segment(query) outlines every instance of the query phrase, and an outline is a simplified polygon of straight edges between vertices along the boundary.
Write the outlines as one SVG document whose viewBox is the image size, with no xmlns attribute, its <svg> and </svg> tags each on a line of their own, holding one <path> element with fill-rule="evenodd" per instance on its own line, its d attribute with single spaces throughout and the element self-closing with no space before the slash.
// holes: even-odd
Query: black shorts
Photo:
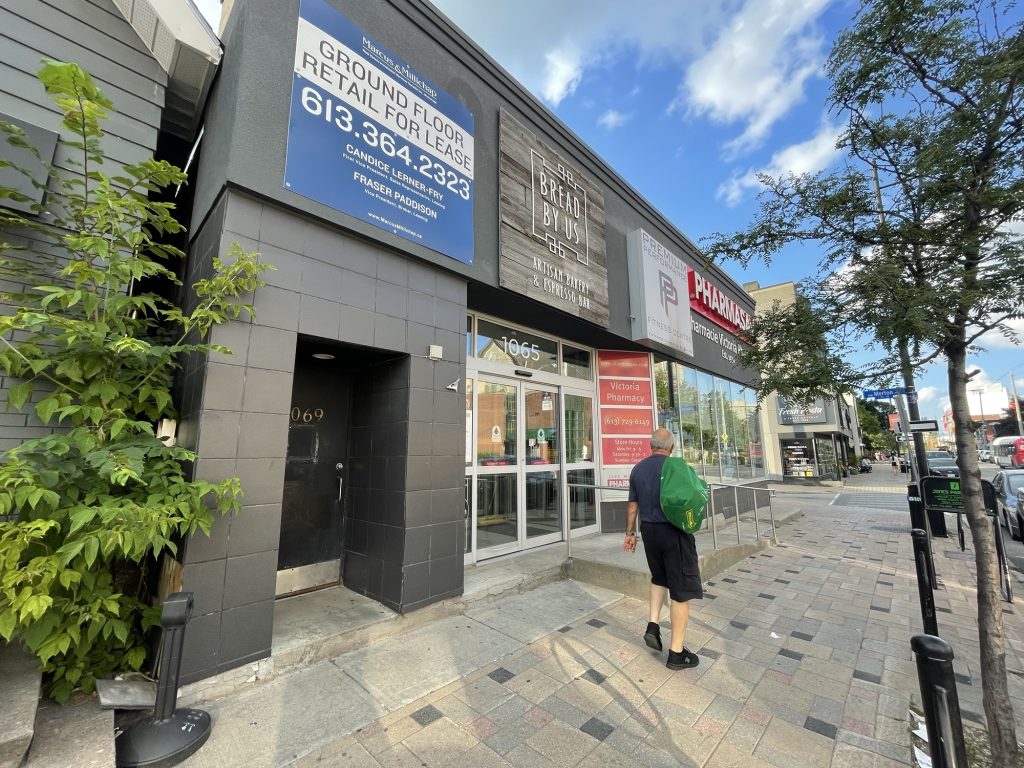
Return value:
<svg viewBox="0 0 1024 768">
<path fill-rule="evenodd" d="M 671 600 L 679 602 L 703 598 L 703 592 L 694 537 L 671 524 L 641 522 L 641 531 L 645 553 L 651 574 L 651 583 L 657 586 L 668 587 Z"/>
</svg>

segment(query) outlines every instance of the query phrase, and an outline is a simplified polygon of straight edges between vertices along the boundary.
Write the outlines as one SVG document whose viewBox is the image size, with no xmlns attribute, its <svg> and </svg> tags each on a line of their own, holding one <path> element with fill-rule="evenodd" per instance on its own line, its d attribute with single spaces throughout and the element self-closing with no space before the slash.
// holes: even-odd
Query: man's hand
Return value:
<svg viewBox="0 0 1024 768">
<path fill-rule="evenodd" d="M 627 534 L 624 541 L 623 550 L 631 553 L 635 553 L 636 547 L 636 538 L 635 534 Z"/>
</svg>

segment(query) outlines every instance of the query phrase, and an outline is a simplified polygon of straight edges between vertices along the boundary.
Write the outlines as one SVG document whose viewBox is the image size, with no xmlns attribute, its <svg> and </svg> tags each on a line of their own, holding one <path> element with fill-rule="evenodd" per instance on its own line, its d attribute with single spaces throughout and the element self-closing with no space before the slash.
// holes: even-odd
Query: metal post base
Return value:
<svg viewBox="0 0 1024 768">
<path fill-rule="evenodd" d="M 158 722 L 148 718 L 136 722 L 118 736 L 115 743 L 116 751 L 116 764 L 118 768 L 167 768 L 178 764 L 194 753 L 207 741 L 212 729 L 212 719 L 206 711 L 194 709 L 179 709 L 167 719 Z"/>
</svg>

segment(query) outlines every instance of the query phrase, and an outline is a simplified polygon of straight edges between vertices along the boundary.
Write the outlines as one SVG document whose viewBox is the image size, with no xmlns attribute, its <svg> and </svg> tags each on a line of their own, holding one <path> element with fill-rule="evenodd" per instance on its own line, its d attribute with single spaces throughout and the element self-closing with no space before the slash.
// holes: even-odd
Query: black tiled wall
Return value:
<svg viewBox="0 0 1024 768">
<path fill-rule="evenodd" d="M 348 472 L 351 492 L 343 578 L 346 584 L 403 613 L 462 592 L 464 517 L 462 494 L 465 427 L 464 393 L 446 388 L 464 377 L 466 280 L 232 190 L 226 190 L 191 242 L 189 279 L 207 275 L 213 254 L 225 255 L 232 241 L 259 253 L 277 269 L 264 275 L 268 285 L 253 296 L 257 317 L 216 327 L 211 338 L 232 348 L 235 354 L 186 359 L 179 381 L 179 442 L 197 451 L 196 476 L 211 480 L 239 476 L 245 496 L 240 515 L 215 522 L 210 538 L 200 534 L 188 541 L 184 553 L 184 588 L 196 592 L 197 609 L 186 636 L 183 682 L 196 680 L 270 654 L 288 421 L 298 334 L 395 354 L 358 383 L 352 411 L 365 417 L 350 439 L 370 472 Z M 441 360 L 425 359 L 430 344 L 443 346 Z"/>
</svg>

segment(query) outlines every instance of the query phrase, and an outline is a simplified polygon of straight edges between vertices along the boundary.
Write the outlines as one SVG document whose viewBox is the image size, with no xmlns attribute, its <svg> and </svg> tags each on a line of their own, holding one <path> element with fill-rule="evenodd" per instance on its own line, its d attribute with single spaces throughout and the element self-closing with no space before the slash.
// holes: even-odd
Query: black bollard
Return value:
<svg viewBox="0 0 1024 768">
<path fill-rule="evenodd" d="M 924 632 L 929 635 L 937 636 L 938 632 L 933 590 L 928 567 L 927 555 L 928 549 L 928 534 L 923 530 L 915 528 L 911 531 L 917 575 L 920 602 Z"/>
<path fill-rule="evenodd" d="M 1012 584 L 1008 569 L 1005 551 L 1005 547 L 1002 535 L 1002 530 L 998 514 L 990 511 L 989 516 L 992 522 L 994 539 L 996 548 L 999 573 L 1000 585 L 1003 598 L 1006 602 L 1013 603 Z"/>
<path fill-rule="evenodd" d="M 135 768 L 143 766 L 172 766 L 179 763 L 199 749 L 209 737 L 212 727 L 210 715 L 205 711 L 193 709 L 176 710 L 176 704 L 185 628 L 193 610 L 193 596 L 189 591 L 171 594 L 164 603 L 161 618 L 162 632 L 158 687 L 153 717 L 137 721 L 116 738 L 116 765 L 120 768 Z"/>
<path fill-rule="evenodd" d="M 963 733 L 963 729 L 952 662 L 954 654 L 950 645 L 939 637 L 928 635 L 915 635 L 910 641 L 916 658 L 920 690 L 925 713 L 931 759 L 933 768 L 968 768 Z"/>
</svg>

